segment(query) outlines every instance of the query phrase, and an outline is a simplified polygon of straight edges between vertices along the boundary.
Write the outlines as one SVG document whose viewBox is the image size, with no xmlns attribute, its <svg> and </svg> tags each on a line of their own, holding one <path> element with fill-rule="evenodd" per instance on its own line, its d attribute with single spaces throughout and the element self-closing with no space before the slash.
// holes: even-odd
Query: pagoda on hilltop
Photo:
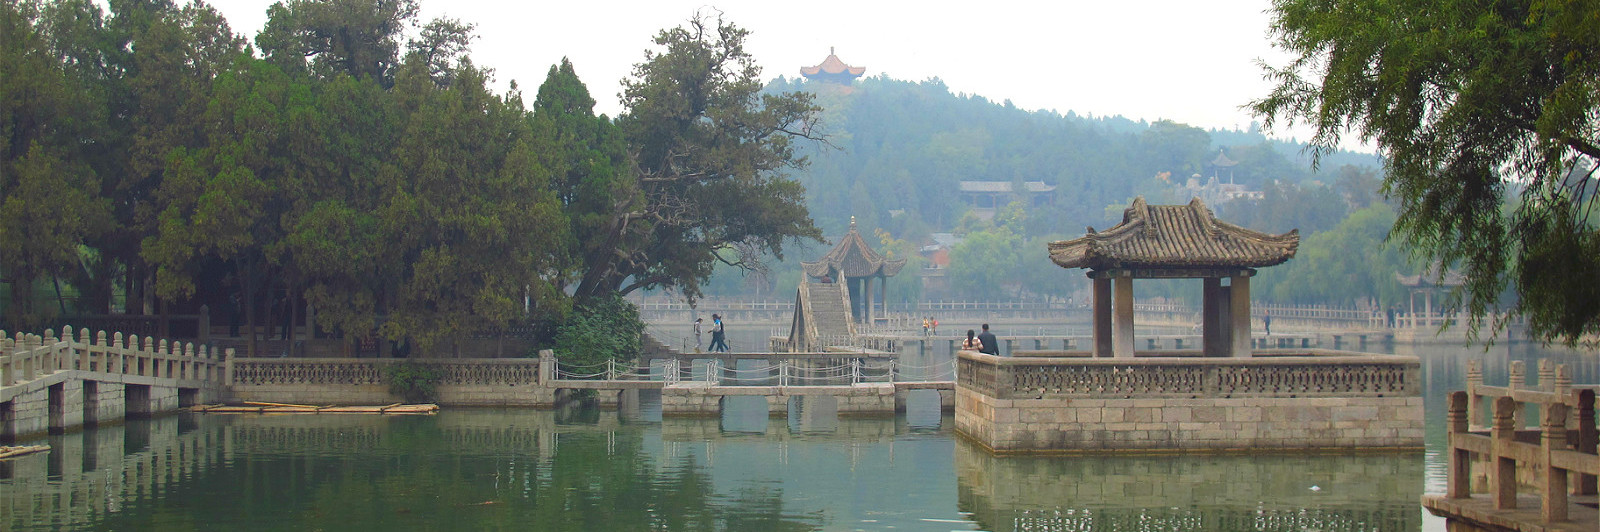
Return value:
<svg viewBox="0 0 1600 532">
<path fill-rule="evenodd" d="M 863 75 L 866 67 L 851 66 L 846 64 L 835 55 L 832 47 L 830 47 L 830 53 L 819 65 L 801 68 L 800 72 L 806 79 L 837 84 L 847 86 L 851 85 L 854 79 Z"/>
</svg>

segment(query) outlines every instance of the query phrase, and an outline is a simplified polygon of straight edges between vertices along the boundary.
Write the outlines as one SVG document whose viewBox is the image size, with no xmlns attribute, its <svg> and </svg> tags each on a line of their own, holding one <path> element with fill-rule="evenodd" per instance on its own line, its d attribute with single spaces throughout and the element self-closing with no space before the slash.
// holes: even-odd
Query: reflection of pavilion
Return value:
<svg viewBox="0 0 1600 532">
<path fill-rule="evenodd" d="M 1091 228 L 1085 237 L 1049 244 L 1051 259 L 1061 267 L 1090 269 L 1088 276 L 1094 280 L 1093 356 L 1125 358 L 1134 356 L 1133 279 L 1200 278 L 1204 282 L 1202 348 L 1206 356 L 1249 357 L 1251 350 L 1250 295 L 1249 280 L 1256 268 L 1279 264 L 1294 256 L 1299 240 L 1297 229 L 1281 235 L 1266 234 L 1217 220 L 1201 200 L 1195 199 L 1186 205 L 1147 205 L 1141 196 L 1125 211 L 1123 223 L 1100 233 Z"/>
</svg>

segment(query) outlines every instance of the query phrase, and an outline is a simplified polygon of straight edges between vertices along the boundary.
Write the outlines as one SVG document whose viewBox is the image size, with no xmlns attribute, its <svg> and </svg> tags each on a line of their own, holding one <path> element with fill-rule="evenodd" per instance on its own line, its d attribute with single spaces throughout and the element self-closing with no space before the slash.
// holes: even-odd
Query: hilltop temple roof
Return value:
<svg viewBox="0 0 1600 532">
<path fill-rule="evenodd" d="M 857 77 L 863 75 L 865 71 L 865 67 L 850 66 L 846 64 L 835 55 L 830 48 L 830 53 L 819 65 L 808 67 L 802 67 L 800 71 L 802 75 L 809 78 L 821 74 L 835 75 L 846 74 L 850 77 Z"/>
<path fill-rule="evenodd" d="M 1231 167 L 1236 166 L 1238 162 L 1228 158 L 1222 150 L 1219 150 L 1219 155 L 1210 163 L 1214 166 L 1219 167 Z"/>
<path fill-rule="evenodd" d="M 958 188 L 960 192 L 997 193 L 1009 193 L 1015 190 L 1014 183 L 1009 181 L 958 181 Z M 1057 188 L 1040 181 L 1023 182 L 1025 191 L 1032 193 L 1052 192 Z"/>
<path fill-rule="evenodd" d="M 838 270 L 844 278 L 855 278 L 881 275 L 887 278 L 896 274 L 905 266 L 907 260 L 888 260 L 872 250 L 856 229 L 853 218 L 849 231 L 830 252 L 815 262 L 802 262 L 802 266 L 806 274 L 815 277 L 822 277 Z"/>
<path fill-rule="evenodd" d="M 1185 205 L 1147 205 L 1140 196 L 1125 211 L 1122 223 L 1103 232 L 1097 232 L 1091 227 L 1083 238 L 1049 243 L 1050 258 L 1063 268 L 1085 268 L 1098 271 L 1118 269 L 1158 270 L 1162 269 L 1245 268 L 1265 267 L 1283 263 L 1294 256 L 1299 242 L 1297 229 L 1281 235 L 1266 234 L 1217 220 L 1209 208 L 1198 198 Z"/>
</svg>

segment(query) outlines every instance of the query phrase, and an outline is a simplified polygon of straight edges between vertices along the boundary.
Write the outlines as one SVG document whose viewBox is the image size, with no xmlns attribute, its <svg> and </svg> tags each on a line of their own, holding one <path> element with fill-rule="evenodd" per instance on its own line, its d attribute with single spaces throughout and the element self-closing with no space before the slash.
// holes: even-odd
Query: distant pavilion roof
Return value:
<svg viewBox="0 0 1600 532">
<path fill-rule="evenodd" d="M 1231 167 L 1236 166 L 1238 162 L 1228 158 L 1222 150 L 1219 150 L 1219 155 L 1210 163 L 1214 166 L 1221 167 Z"/>
<path fill-rule="evenodd" d="M 807 275 L 820 278 L 834 271 L 841 272 L 842 277 L 853 278 L 875 276 L 891 277 L 898 273 L 905 265 L 907 260 L 888 260 L 872 250 L 858 232 L 853 218 L 849 231 L 830 252 L 815 262 L 802 262 L 802 267 Z"/>
<path fill-rule="evenodd" d="M 835 75 L 846 74 L 850 77 L 857 77 L 863 75 L 865 71 L 865 67 L 850 66 L 844 63 L 834 54 L 830 47 L 830 53 L 819 65 L 808 67 L 802 67 L 800 71 L 802 75 L 809 78 L 821 74 Z"/>
<path fill-rule="evenodd" d="M 959 192 L 1004 193 L 1014 192 L 1014 183 L 1010 181 L 958 181 Z M 1048 185 L 1041 181 L 1033 181 L 1023 183 L 1025 191 L 1032 193 L 1053 192 L 1057 187 Z"/>
<path fill-rule="evenodd" d="M 1138 197 L 1125 211 L 1122 223 L 1103 232 L 1097 232 L 1091 227 L 1085 237 L 1048 244 L 1051 260 L 1065 268 L 1087 268 L 1095 271 L 1116 270 L 1156 270 L 1252 268 L 1281 264 L 1294 256 L 1299 242 L 1297 229 L 1281 235 L 1266 234 L 1217 220 L 1211 210 L 1197 197 L 1186 205 L 1147 205 L 1142 197 Z"/>
<path fill-rule="evenodd" d="M 1462 286 L 1466 278 L 1461 274 L 1453 270 L 1445 270 L 1441 276 L 1439 265 L 1435 264 L 1417 275 L 1403 275 L 1397 272 L 1395 276 L 1396 280 L 1408 288 L 1430 288 L 1439 287 L 1450 288 Z"/>
</svg>

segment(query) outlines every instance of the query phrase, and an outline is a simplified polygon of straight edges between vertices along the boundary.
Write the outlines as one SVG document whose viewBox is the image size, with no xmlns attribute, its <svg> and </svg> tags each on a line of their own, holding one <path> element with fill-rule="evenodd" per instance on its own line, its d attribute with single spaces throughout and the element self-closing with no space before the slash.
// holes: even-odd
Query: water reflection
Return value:
<svg viewBox="0 0 1600 532">
<path fill-rule="evenodd" d="M 1239 456 L 1201 455 L 1042 457 L 996 457 L 964 441 L 955 448 L 955 465 L 960 484 L 960 504 L 984 530 L 1004 531 L 1017 530 L 1261 530 L 1418 530 L 1421 520 L 1416 500 L 1422 495 L 1421 464 L 1418 454 L 1296 456 L 1292 455 Z"/>
</svg>

